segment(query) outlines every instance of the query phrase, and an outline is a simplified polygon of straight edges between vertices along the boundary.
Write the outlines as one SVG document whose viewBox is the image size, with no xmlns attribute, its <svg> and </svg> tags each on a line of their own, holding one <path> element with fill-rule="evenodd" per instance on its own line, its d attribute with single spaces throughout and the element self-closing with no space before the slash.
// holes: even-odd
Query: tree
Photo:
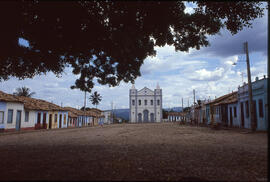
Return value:
<svg viewBox="0 0 270 182">
<path fill-rule="evenodd" d="M 91 108 L 87 107 L 85 109 L 87 111 L 91 110 Z M 80 110 L 84 111 L 84 106 L 82 107 L 81 108 Z"/>
<path fill-rule="evenodd" d="M 168 111 L 167 111 L 164 109 L 162 109 L 162 113 L 163 119 L 167 119 L 168 117 Z"/>
<path fill-rule="evenodd" d="M 89 98 L 93 105 L 96 105 L 96 109 L 97 107 L 97 106 L 102 99 L 102 96 L 95 91 L 90 97 L 91 98 Z"/>
<path fill-rule="evenodd" d="M 198 105 L 201 106 L 201 102 L 202 104 L 201 100 L 197 100 Z"/>
<path fill-rule="evenodd" d="M 30 89 L 24 86 L 22 87 L 16 88 L 16 90 L 13 94 L 17 96 L 20 96 L 31 97 L 36 93 L 34 92 L 30 92 Z"/>
<path fill-rule="evenodd" d="M 189 112 L 191 108 L 189 107 L 185 107 L 183 110 L 183 112 Z"/>
<path fill-rule="evenodd" d="M 230 2 L 220 2 L 194 1 L 197 6 L 193 14 L 185 13 L 185 4 L 181 1 L 133 1 L 129 2 L 121 1 L 80 1 L 58 2 L 44 2 L 35 0 L 29 1 L 19 0 L 21 1 L 8 1 L 0 2 L 1 40 L 2 47 L 0 57 L 0 81 L 6 80 L 13 76 L 20 79 L 31 78 L 39 74 L 45 74 L 51 71 L 60 77 L 65 67 L 71 67 L 74 75 L 81 75 L 71 87 L 90 92 L 94 85 L 93 79 L 97 79 L 98 83 L 105 85 L 114 86 L 118 85 L 121 81 L 134 83 L 135 79 L 141 75 L 140 68 L 146 56 L 155 56 L 154 46 L 174 45 L 176 51 L 187 51 L 191 48 L 200 49 L 203 45 L 208 47 L 209 43 L 206 36 L 217 34 L 223 27 L 228 29 L 234 35 L 245 27 L 249 27 L 254 19 L 262 17 L 264 9 L 259 2 L 240 1 Z M 18 44 L 19 37 L 28 41 L 29 46 L 22 46 Z"/>
</svg>

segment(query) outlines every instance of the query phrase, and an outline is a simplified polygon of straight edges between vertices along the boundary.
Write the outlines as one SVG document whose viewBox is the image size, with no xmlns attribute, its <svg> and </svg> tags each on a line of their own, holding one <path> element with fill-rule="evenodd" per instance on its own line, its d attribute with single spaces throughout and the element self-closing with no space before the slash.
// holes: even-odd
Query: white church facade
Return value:
<svg viewBox="0 0 270 182">
<path fill-rule="evenodd" d="M 151 122 L 161 122 L 162 120 L 162 88 L 161 90 L 158 84 L 157 87 L 154 91 L 146 87 L 140 90 L 136 90 L 134 85 L 132 85 L 132 87 L 129 92 L 130 114 L 129 112 L 130 123 Z"/>
</svg>

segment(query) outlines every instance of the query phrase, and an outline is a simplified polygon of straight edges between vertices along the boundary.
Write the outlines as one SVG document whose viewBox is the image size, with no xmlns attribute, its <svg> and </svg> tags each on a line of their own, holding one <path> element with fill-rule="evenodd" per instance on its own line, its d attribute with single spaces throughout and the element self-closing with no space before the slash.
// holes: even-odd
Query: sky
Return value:
<svg viewBox="0 0 270 182">
<path fill-rule="evenodd" d="M 144 62 L 141 68 L 141 76 L 135 80 L 135 88 L 139 90 L 145 87 L 154 90 L 158 83 L 161 88 L 163 95 L 163 108 L 182 107 L 182 97 L 184 107 L 190 106 L 193 101 L 193 89 L 195 89 L 195 94 L 196 100 L 213 99 L 233 91 L 237 91 L 238 86 L 243 84 L 243 82 L 247 82 L 247 77 L 246 56 L 243 49 L 243 43 L 247 41 L 248 45 L 251 70 L 251 78 L 253 82 L 256 77 L 263 78 L 267 73 L 267 29 L 268 15 L 266 10 L 265 15 L 261 18 L 255 20 L 252 25 L 252 28 L 246 28 L 234 36 L 228 30 L 222 29 L 219 35 L 209 36 L 210 46 L 201 48 L 200 50 L 192 49 L 188 52 L 176 52 L 173 46 L 155 47 L 157 54 L 155 57 L 147 57 Z M 84 104 L 84 92 L 77 89 L 70 89 L 70 86 L 74 84 L 77 76 L 73 75 L 70 68 L 66 68 L 62 76 L 58 79 L 51 71 L 45 75 L 36 76 L 32 79 L 19 80 L 16 78 L 12 78 L 6 81 L 0 82 L 0 90 L 11 94 L 19 87 L 25 86 L 36 93 L 33 97 L 49 101 L 61 106 L 69 106 L 77 108 L 81 108 Z M 129 83 L 121 82 L 119 86 L 111 87 L 104 85 L 96 84 L 92 92 L 96 91 L 100 93 L 102 97 L 102 101 L 97 107 L 103 110 L 128 108 L 129 106 L 129 90 L 133 84 Z M 87 100 L 86 107 L 94 107 L 89 100 L 90 94 L 87 92 Z M 188 4 L 187 12 L 192 12 L 192 4 Z M 27 44 L 26 40 L 20 39 L 19 43 L 23 45 Z"/>
</svg>

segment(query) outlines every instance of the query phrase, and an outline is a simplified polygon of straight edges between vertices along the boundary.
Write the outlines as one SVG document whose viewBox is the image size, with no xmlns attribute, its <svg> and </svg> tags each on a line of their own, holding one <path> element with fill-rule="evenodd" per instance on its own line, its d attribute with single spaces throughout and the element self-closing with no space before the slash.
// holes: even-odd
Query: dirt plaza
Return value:
<svg viewBox="0 0 270 182">
<path fill-rule="evenodd" d="M 215 130 L 205 127 L 187 126 L 174 123 L 149 123 L 145 124 L 120 124 L 106 125 L 103 127 L 92 127 L 25 132 L 12 134 L 0 133 L 0 180 L 126 180 L 141 180 L 206 181 L 267 181 L 267 147 L 267 132 L 260 132 L 252 133 L 245 130 L 236 129 L 220 130 Z"/>
</svg>

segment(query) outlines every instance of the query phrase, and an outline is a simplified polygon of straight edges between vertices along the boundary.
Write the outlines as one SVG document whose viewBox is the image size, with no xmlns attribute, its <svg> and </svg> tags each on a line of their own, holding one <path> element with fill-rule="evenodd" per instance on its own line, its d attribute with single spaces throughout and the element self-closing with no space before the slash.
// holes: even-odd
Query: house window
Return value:
<svg viewBox="0 0 270 182">
<path fill-rule="evenodd" d="M 249 102 L 248 101 L 244 102 L 246 103 L 246 116 L 248 119 L 249 115 Z"/>
<path fill-rule="evenodd" d="M 151 100 L 151 105 L 153 105 L 153 100 Z"/>
<path fill-rule="evenodd" d="M 44 113 L 43 116 L 43 122 L 45 125 L 46 121 L 46 113 Z"/>
<path fill-rule="evenodd" d="M 0 111 L 0 124 L 4 123 L 4 112 L 2 111 Z"/>
<path fill-rule="evenodd" d="M 135 100 L 132 100 L 132 104 L 134 107 L 135 103 Z"/>
<path fill-rule="evenodd" d="M 144 100 L 144 105 L 147 105 L 147 100 Z"/>
<path fill-rule="evenodd" d="M 13 119 L 13 110 L 12 109 L 8 109 L 8 118 L 7 123 L 12 123 Z"/>
<path fill-rule="evenodd" d="M 160 105 L 160 101 L 158 99 L 157 101 L 157 105 Z"/>
<path fill-rule="evenodd" d="M 261 99 L 259 99 L 259 117 L 263 118 L 264 117 L 263 108 L 263 100 Z"/>
<path fill-rule="evenodd" d="M 52 114 L 50 114 L 49 117 L 49 123 L 53 122 L 52 121 Z"/>
<path fill-rule="evenodd" d="M 237 110 L 235 106 L 234 109 L 234 117 L 237 117 Z"/>
<path fill-rule="evenodd" d="M 55 114 L 55 123 L 57 123 L 57 114 Z"/>
<path fill-rule="evenodd" d="M 25 111 L 25 122 L 28 122 L 29 120 L 29 111 Z"/>
<path fill-rule="evenodd" d="M 38 113 L 37 119 L 37 123 L 40 124 L 41 122 L 41 113 Z"/>
<path fill-rule="evenodd" d="M 66 115 L 64 115 L 64 125 L 66 125 Z"/>
<path fill-rule="evenodd" d="M 139 105 L 141 105 L 141 100 L 139 100 Z"/>
</svg>

